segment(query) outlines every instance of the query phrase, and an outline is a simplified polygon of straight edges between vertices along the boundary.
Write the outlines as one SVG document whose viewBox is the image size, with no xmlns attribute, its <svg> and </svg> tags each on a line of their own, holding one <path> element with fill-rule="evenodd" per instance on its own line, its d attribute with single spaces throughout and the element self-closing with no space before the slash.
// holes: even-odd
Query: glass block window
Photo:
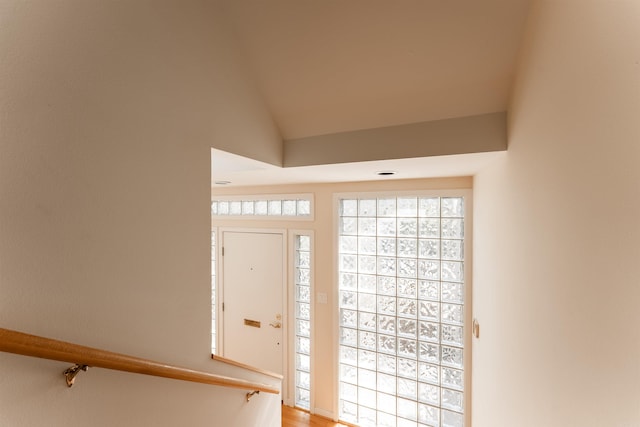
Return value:
<svg viewBox="0 0 640 427">
<path fill-rule="evenodd" d="M 211 331 L 211 350 L 212 354 L 216 354 L 216 338 L 217 340 L 216 331 L 216 318 L 217 320 L 216 311 L 216 293 L 217 289 L 216 284 L 216 252 L 217 248 L 216 241 L 216 231 L 214 230 L 211 234 L 211 276 L 212 274 L 211 283 L 211 301 L 212 313 L 211 320 L 212 318 Z"/>
<path fill-rule="evenodd" d="M 295 283 L 295 356 L 295 406 L 309 410 L 310 406 L 311 374 L 311 288 L 311 237 L 307 235 L 295 235 L 294 271 Z"/>
<path fill-rule="evenodd" d="M 309 220 L 313 219 L 313 198 L 311 194 L 304 194 L 300 195 L 271 195 L 218 197 L 211 201 L 211 210 L 212 216 L 221 217 L 235 217 L 239 219 L 246 218 L 259 217 L 262 219 L 305 219 Z"/>
<path fill-rule="evenodd" d="M 339 416 L 341 420 L 361 426 L 432 426 L 463 427 L 465 402 L 464 337 L 464 199 L 460 197 L 415 197 L 345 198 L 339 202 L 339 227 L 338 276 L 339 298 Z"/>
</svg>

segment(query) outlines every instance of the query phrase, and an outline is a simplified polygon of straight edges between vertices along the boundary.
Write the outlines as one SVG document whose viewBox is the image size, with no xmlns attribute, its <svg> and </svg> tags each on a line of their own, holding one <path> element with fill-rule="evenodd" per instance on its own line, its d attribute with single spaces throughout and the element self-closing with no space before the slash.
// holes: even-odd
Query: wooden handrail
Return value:
<svg viewBox="0 0 640 427">
<path fill-rule="evenodd" d="M 224 363 L 229 365 L 238 367 L 255 372 L 281 380 L 284 378 L 283 375 L 270 371 L 260 368 L 242 363 L 232 359 L 226 358 L 212 353 L 211 357 L 213 360 Z"/>
<path fill-rule="evenodd" d="M 28 334 L 7 329 L 0 328 L 0 351 L 72 363 L 76 364 L 155 376 L 214 385 L 278 394 L 280 390 L 276 387 L 264 384 L 183 368 L 149 360 L 56 340 Z"/>
</svg>

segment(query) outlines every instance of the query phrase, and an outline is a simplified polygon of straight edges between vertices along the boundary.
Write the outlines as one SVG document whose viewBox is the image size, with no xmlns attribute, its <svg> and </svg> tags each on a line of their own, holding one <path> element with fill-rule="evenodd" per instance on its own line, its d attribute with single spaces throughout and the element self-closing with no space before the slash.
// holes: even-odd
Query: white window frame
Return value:
<svg viewBox="0 0 640 427">
<path fill-rule="evenodd" d="M 472 354 L 472 276 L 473 220 L 472 216 L 473 208 L 473 191 L 469 189 L 445 189 L 441 190 L 412 190 L 333 193 L 333 291 L 334 297 L 332 301 L 333 336 L 332 340 L 334 347 L 332 366 L 332 382 L 334 399 L 332 419 L 339 422 L 339 348 L 340 338 L 339 313 L 339 211 L 341 199 L 356 199 L 413 196 L 422 197 L 464 197 L 464 203 L 464 290 L 464 352 L 463 369 L 465 374 L 464 385 L 464 426 L 471 427 L 472 394 L 471 396 Z"/>
<path fill-rule="evenodd" d="M 293 229 L 289 229 L 289 279 L 288 284 L 289 302 L 288 311 L 290 315 L 289 331 L 292 331 L 289 335 L 290 361 L 288 368 L 289 393 L 283 400 L 287 406 L 295 407 L 296 401 L 295 392 L 296 394 L 296 320 L 296 267 L 295 263 L 296 251 L 296 237 L 301 235 L 310 237 L 310 338 L 310 405 L 309 412 L 314 413 L 315 403 L 315 359 L 315 308 L 315 287 L 314 283 L 315 275 L 315 234 L 313 230 Z"/>
<path fill-rule="evenodd" d="M 254 214 L 236 215 L 228 215 L 212 214 L 212 218 L 217 219 L 251 220 L 308 221 L 313 221 L 315 208 L 314 203 L 314 193 L 296 193 L 294 194 L 287 194 L 239 195 L 227 196 L 223 195 L 217 196 L 213 196 L 211 202 L 216 202 L 251 201 L 274 201 L 297 200 L 304 200 L 310 202 L 310 211 L 309 215 L 258 215 Z"/>
</svg>

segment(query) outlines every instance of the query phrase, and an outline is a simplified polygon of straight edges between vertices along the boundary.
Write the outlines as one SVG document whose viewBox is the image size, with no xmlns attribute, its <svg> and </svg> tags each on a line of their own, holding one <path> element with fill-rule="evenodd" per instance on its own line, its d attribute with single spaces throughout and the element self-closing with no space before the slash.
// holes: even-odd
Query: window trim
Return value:
<svg viewBox="0 0 640 427">
<path fill-rule="evenodd" d="M 315 403 L 315 363 L 316 359 L 315 354 L 315 266 L 315 234 L 314 230 L 304 229 L 289 229 L 289 305 L 288 309 L 290 322 L 289 327 L 290 332 L 289 337 L 290 358 L 291 362 L 288 367 L 288 378 L 290 394 L 284 398 L 286 406 L 296 407 L 296 345 L 295 341 L 296 337 L 296 330 L 295 326 L 296 316 L 296 277 L 295 273 L 296 267 L 295 263 L 296 241 L 296 236 L 308 236 L 310 240 L 310 309 L 310 402 L 309 412 L 314 413 Z"/>
<path fill-rule="evenodd" d="M 290 194 L 258 194 L 236 195 L 228 196 L 224 195 L 212 196 L 211 204 L 222 202 L 247 201 L 274 201 L 297 200 L 304 200 L 310 202 L 309 215 L 258 215 L 254 214 L 238 215 L 223 215 L 211 213 L 211 217 L 215 219 L 250 220 L 261 220 L 298 221 L 314 221 L 315 206 L 314 193 L 294 193 Z"/>
<path fill-rule="evenodd" d="M 473 293 L 473 189 L 464 188 L 460 189 L 415 190 L 348 192 L 341 192 L 333 193 L 333 206 L 332 210 L 333 222 L 332 238 L 333 242 L 333 276 L 332 292 L 334 297 L 331 302 L 332 318 L 332 333 L 333 355 L 332 361 L 333 417 L 334 421 L 339 421 L 339 357 L 340 337 L 339 312 L 339 217 L 340 200 L 350 198 L 355 199 L 411 196 L 424 197 L 464 197 L 464 278 L 464 299 L 464 343 L 465 355 L 463 363 L 463 369 L 465 373 L 464 386 L 464 426 L 471 427 L 472 401 L 472 365 L 473 351 L 472 347 Z"/>
</svg>

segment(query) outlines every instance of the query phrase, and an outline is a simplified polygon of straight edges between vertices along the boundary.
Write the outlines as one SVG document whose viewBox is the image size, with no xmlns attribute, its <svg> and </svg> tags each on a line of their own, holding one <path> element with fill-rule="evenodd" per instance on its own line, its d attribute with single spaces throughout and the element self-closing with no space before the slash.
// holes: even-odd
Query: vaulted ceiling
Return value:
<svg viewBox="0 0 640 427">
<path fill-rule="evenodd" d="M 284 140 L 299 140 L 307 137 L 485 114 L 506 111 L 514 78 L 519 46 L 523 35 L 530 0 L 220 0 L 240 47 L 239 53 L 248 66 Z"/>
<path fill-rule="evenodd" d="M 530 0 L 224 0 L 225 9 L 245 56 L 284 139 L 291 139 L 324 134 L 481 114 L 506 110 L 518 51 Z"/>
</svg>

